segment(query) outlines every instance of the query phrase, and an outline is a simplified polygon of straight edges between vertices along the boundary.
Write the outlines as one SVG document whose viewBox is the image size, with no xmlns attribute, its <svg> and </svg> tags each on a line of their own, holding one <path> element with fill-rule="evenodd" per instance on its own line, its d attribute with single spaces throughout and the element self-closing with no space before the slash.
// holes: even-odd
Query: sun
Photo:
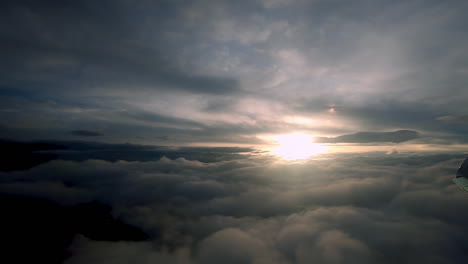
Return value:
<svg viewBox="0 0 468 264">
<path fill-rule="evenodd" d="M 300 160 L 307 159 L 314 155 L 328 151 L 326 147 L 316 143 L 313 143 L 312 136 L 305 134 L 289 134 L 287 135 L 279 135 L 272 138 L 279 143 L 279 146 L 273 149 L 272 148 L 272 152 L 286 160 Z"/>
</svg>

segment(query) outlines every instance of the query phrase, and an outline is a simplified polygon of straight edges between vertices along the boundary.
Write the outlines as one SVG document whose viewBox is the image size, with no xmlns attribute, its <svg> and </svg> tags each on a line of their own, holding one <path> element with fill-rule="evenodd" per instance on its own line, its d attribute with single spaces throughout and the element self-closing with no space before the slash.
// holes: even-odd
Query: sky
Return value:
<svg viewBox="0 0 468 264">
<path fill-rule="evenodd" d="M 0 2 L 0 144 L 3 154 L 0 166 L 0 231 L 11 255 L 21 261 L 42 260 L 46 263 L 166 263 L 189 264 L 233 263 L 272 264 L 321 263 L 468 263 L 467 194 L 450 181 L 468 153 L 468 26 L 468 1 L 394 0 L 252 0 L 248 1 L 206 0 L 151 0 L 56 1 L 10 0 Z"/>
<path fill-rule="evenodd" d="M 92 140 L 105 142 L 159 145 L 259 145 L 272 143 L 271 136 L 292 133 L 304 133 L 321 137 L 334 137 L 361 132 L 388 132 L 404 129 L 421 133 L 420 143 L 449 144 L 466 144 L 468 110 L 466 105 L 468 69 L 466 3 L 459 1 L 307 1 L 270 0 L 248 1 L 119 1 L 3 1 L 0 15 L 1 59 L 0 98 L 0 125 L 2 138 L 25 140 L 47 139 L 64 140 Z"/>
</svg>

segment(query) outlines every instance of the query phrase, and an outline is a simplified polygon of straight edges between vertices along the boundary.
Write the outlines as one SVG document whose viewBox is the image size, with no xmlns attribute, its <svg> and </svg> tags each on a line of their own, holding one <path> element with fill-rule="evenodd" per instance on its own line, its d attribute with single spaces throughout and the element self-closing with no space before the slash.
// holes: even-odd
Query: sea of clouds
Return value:
<svg viewBox="0 0 468 264">
<path fill-rule="evenodd" d="M 48 200 L 66 207 L 94 201 L 111 206 L 113 216 L 144 231 L 150 239 L 142 241 L 97 241 L 78 233 L 68 248 L 69 255 L 64 263 L 257 263 L 291 263 L 465 263 L 468 259 L 468 211 L 468 195 L 450 181 L 465 155 L 457 154 L 401 154 L 370 153 L 364 154 L 328 154 L 308 161 L 296 162 L 285 162 L 267 155 L 247 155 L 243 158 L 212 162 L 202 162 L 185 158 L 170 159 L 166 157 L 153 161 L 120 161 L 88 160 L 84 161 L 54 160 L 28 170 L 1 173 L 0 194 L 17 195 Z"/>
</svg>

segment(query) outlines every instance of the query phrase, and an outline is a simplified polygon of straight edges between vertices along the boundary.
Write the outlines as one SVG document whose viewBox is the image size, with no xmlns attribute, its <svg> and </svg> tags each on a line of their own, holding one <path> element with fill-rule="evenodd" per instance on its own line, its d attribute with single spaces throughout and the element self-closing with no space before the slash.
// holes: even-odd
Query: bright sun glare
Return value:
<svg viewBox="0 0 468 264">
<path fill-rule="evenodd" d="M 304 134 L 290 134 L 286 135 L 280 135 L 273 138 L 279 143 L 279 146 L 273 149 L 272 152 L 277 155 L 287 160 L 298 160 L 307 159 L 314 155 L 321 153 L 326 152 L 327 148 L 319 144 L 312 142 L 312 136 Z"/>
</svg>

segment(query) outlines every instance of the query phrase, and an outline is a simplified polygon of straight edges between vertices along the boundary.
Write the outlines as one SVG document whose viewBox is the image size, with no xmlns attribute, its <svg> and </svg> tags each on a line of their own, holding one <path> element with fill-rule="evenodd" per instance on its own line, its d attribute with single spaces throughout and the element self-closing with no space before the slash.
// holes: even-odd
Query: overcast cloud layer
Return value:
<svg viewBox="0 0 468 264">
<path fill-rule="evenodd" d="M 304 132 L 319 136 L 333 137 L 364 131 L 381 132 L 405 129 L 417 131 L 426 137 L 438 138 L 447 142 L 466 142 L 467 88 L 468 68 L 466 3 L 462 1 L 317 1 L 269 0 L 247 1 L 35 1 L 2 1 L 0 12 L 0 137 L 13 139 L 76 139 L 93 136 L 108 142 L 128 142 L 165 145 L 198 143 L 251 144 L 265 143 L 256 135 Z"/>
</svg>

